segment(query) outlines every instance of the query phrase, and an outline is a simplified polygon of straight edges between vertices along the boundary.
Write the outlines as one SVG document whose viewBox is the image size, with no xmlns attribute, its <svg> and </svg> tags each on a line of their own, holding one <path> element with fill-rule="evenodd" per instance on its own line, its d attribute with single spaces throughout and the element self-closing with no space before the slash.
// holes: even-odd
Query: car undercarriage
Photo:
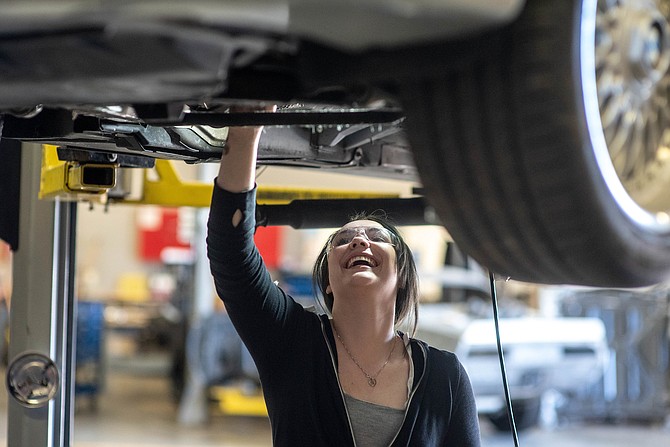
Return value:
<svg viewBox="0 0 670 447">
<path fill-rule="evenodd" d="M 107 163 L 116 167 L 149 167 L 157 157 L 194 163 L 218 161 L 230 126 L 265 125 L 258 164 L 337 170 L 420 182 L 424 195 L 456 242 L 477 261 L 500 275 L 530 282 L 629 287 L 662 282 L 670 275 L 670 221 L 665 190 L 669 177 L 665 152 L 670 116 L 664 106 L 670 60 L 670 35 L 666 2 L 554 1 L 499 1 L 494 7 L 477 2 L 415 7 L 414 13 L 368 1 L 359 5 L 309 1 L 245 7 L 238 2 L 195 2 L 190 9 L 169 1 L 161 11 L 155 2 L 58 2 L 49 10 L 29 9 L 24 2 L 9 2 L 0 21 L 0 103 L 3 139 L 57 145 L 61 159 L 77 163 Z M 276 113 L 253 112 L 268 103 L 279 106 Z M 370 29 L 357 26 L 364 19 Z"/>
</svg>

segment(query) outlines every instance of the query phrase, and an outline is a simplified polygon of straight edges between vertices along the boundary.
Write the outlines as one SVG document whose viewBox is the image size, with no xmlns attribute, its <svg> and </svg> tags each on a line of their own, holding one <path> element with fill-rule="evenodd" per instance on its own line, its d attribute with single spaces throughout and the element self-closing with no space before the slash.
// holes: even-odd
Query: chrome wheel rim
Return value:
<svg viewBox="0 0 670 447">
<path fill-rule="evenodd" d="M 594 97 L 588 95 L 590 80 L 597 99 L 597 127 L 595 115 L 590 117 L 589 127 L 599 165 L 609 187 L 620 207 L 641 224 L 654 226 L 665 231 L 670 207 L 670 46 L 670 0 L 594 0 L 584 1 L 582 23 L 582 68 L 587 116 Z M 602 133 L 601 141 L 593 137 L 595 133 Z M 588 38 L 594 43 L 588 45 Z M 585 72 L 593 69 L 590 75 Z"/>
</svg>

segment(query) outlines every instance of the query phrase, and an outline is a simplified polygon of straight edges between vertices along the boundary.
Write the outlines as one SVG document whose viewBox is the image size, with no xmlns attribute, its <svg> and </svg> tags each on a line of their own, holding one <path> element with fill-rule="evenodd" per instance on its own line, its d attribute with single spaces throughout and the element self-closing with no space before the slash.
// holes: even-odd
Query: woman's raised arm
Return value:
<svg viewBox="0 0 670 447">
<path fill-rule="evenodd" d="M 235 193 L 248 191 L 254 188 L 255 182 L 255 171 L 256 165 L 258 144 L 263 127 L 257 126 L 250 126 L 246 127 L 230 127 L 226 145 L 221 158 L 221 163 L 217 180 L 219 186 L 227 191 Z M 258 109 L 260 111 L 274 111 L 276 106 L 270 106 Z M 254 110 L 240 109 L 236 111 L 250 112 Z"/>
</svg>

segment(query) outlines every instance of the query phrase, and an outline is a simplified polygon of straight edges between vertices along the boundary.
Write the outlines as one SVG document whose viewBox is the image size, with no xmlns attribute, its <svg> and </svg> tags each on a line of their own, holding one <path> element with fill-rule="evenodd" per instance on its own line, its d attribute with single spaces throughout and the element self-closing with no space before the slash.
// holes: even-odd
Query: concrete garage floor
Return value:
<svg viewBox="0 0 670 447">
<path fill-rule="evenodd" d="M 171 398 L 169 381 L 162 375 L 123 371 L 108 373 L 104 392 L 98 397 L 98 408 L 96 412 L 90 411 L 85 400 L 77 400 L 78 410 L 75 417 L 74 447 L 137 447 L 142 446 L 237 447 L 270 446 L 269 425 L 266 420 L 257 418 L 235 417 L 212 414 L 210 423 L 202 427 L 181 427 L 176 422 L 177 408 Z M 670 445 L 670 427 L 658 426 L 571 425 L 552 430 L 536 429 L 520 433 L 520 445 L 526 447 L 653 447 Z M 486 447 L 501 447 L 514 446 L 511 435 L 494 432 L 486 422 L 482 420 L 482 445 Z M 7 446 L 6 414 L 0 414 L 0 446 Z M 2 386 L 0 413 L 6 413 L 6 392 Z"/>
<path fill-rule="evenodd" d="M 178 407 L 171 397 L 170 383 L 166 378 L 134 375 L 126 373 L 120 373 L 107 378 L 107 390 L 98 401 L 98 412 L 87 410 L 86 402 L 82 400 L 75 415 L 74 447 L 188 446 L 197 447 L 213 446 L 230 447 L 257 447 L 271 445 L 269 422 L 264 418 L 226 416 L 215 414 L 216 410 L 212 409 L 209 423 L 203 426 L 185 427 L 176 423 Z"/>
<path fill-rule="evenodd" d="M 664 446 L 670 445 L 670 429 L 666 427 L 661 427 L 598 425 L 573 425 L 552 430 L 536 429 L 521 433 L 519 437 L 521 447 L 641 447 Z M 491 432 L 489 427 L 482 426 L 483 433 L 482 440 L 482 447 L 513 447 L 514 445 L 511 435 Z"/>
<path fill-rule="evenodd" d="M 263 418 L 254 418 L 223 416 L 212 411 L 210 422 L 204 426 L 184 427 L 176 424 L 177 406 L 171 396 L 170 382 L 166 376 L 141 372 L 115 371 L 107 373 L 104 389 L 97 398 L 97 410 L 92 410 L 90 397 L 77 398 L 73 438 L 75 447 L 101 447 L 178 446 L 201 447 L 217 446 L 222 447 L 258 447 L 271 445 L 269 422 Z M 7 447 L 7 393 L 4 385 L 0 391 L 0 446 Z"/>
</svg>

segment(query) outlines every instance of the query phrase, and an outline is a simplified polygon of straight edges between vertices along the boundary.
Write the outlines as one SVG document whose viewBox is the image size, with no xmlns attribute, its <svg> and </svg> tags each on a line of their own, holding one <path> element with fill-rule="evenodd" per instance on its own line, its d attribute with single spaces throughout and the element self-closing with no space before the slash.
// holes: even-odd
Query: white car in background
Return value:
<svg viewBox="0 0 670 447">
<path fill-rule="evenodd" d="M 263 1 L 217 0 L 10 0 L 0 3 L 0 115 L 3 140 L 58 144 L 60 158 L 78 166 L 108 164 L 110 169 L 151 166 L 155 157 L 197 162 L 216 161 L 224 147 L 229 125 L 266 124 L 258 164 L 277 164 L 420 181 L 427 200 L 458 245 L 482 265 L 503 276 L 529 282 L 624 287 L 656 283 L 670 277 L 670 156 L 670 107 L 667 100 L 670 59 L 669 0 L 289 0 Z M 0 147 L 0 191 L 15 191 L 18 160 L 11 150 Z M 17 223 L 10 211 L 0 218 L 0 236 L 14 246 Z M 112 185 L 109 171 L 80 169 L 94 187 Z M 277 114 L 242 112 L 234 106 L 255 107 L 270 103 L 280 105 Z"/>
<path fill-rule="evenodd" d="M 529 317 L 501 318 L 499 326 L 510 393 L 517 428 L 524 429 L 536 425 L 539 421 L 543 396 L 549 392 L 556 392 L 568 398 L 582 393 L 602 378 L 608 365 L 610 354 L 605 327 L 601 319 L 594 318 Z M 438 348 L 449 350 L 456 353 L 468 372 L 474 391 L 479 414 L 485 416 L 500 430 L 509 429 L 509 425 L 494 325 L 491 319 L 472 318 L 459 311 L 451 303 L 422 304 L 417 336 Z"/>
</svg>

